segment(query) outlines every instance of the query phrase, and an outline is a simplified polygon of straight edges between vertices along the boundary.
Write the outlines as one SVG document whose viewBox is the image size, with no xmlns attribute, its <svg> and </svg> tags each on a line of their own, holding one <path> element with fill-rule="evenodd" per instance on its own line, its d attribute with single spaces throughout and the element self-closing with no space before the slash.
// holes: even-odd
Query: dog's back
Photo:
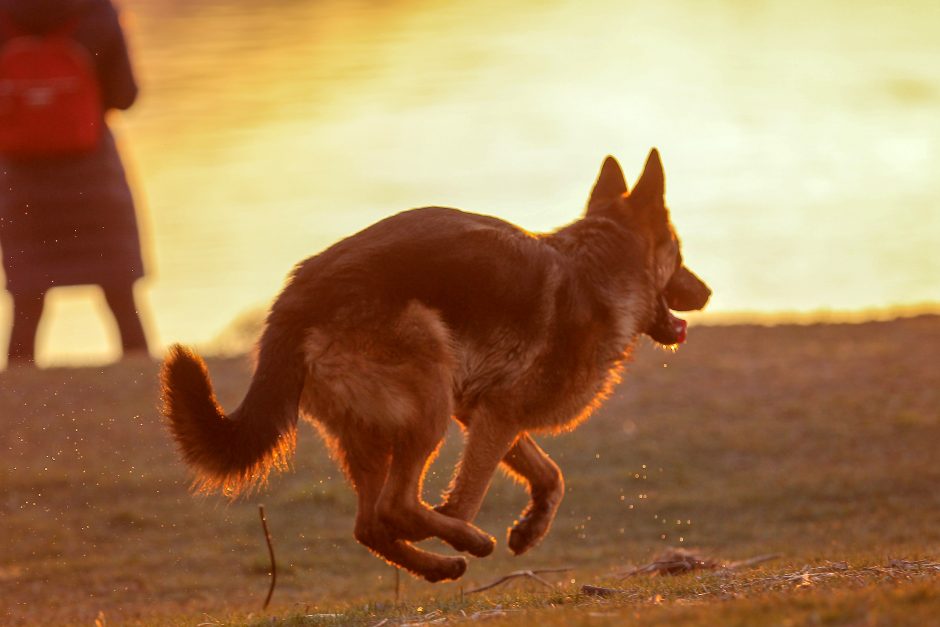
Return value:
<svg viewBox="0 0 940 627">
<path fill-rule="evenodd" d="M 400 311 L 413 299 L 441 313 L 450 328 L 461 333 L 473 326 L 525 326 L 531 322 L 532 304 L 537 301 L 558 261 L 557 255 L 538 238 L 515 226 L 495 218 L 439 207 L 429 207 L 404 212 L 381 221 L 298 265 L 291 283 L 279 299 L 278 308 L 293 312 L 309 325 L 333 321 L 340 317 L 360 321 L 389 312 Z"/>
</svg>

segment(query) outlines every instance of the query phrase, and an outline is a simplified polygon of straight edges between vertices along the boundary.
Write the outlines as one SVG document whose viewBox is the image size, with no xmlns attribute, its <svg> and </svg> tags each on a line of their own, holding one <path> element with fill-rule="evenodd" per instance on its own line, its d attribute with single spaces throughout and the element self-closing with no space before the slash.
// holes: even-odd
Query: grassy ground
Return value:
<svg viewBox="0 0 940 627">
<path fill-rule="evenodd" d="M 523 490 L 501 476 L 495 481 L 477 523 L 501 539 L 495 556 L 473 561 L 462 582 L 432 586 L 402 574 L 396 590 L 396 572 L 353 541 L 354 498 L 308 425 L 302 425 L 294 471 L 274 477 L 263 494 L 230 504 L 220 497 L 194 497 L 157 414 L 156 362 L 132 361 L 97 369 L 11 370 L 0 374 L 0 624 L 270 624 L 271 616 L 292 625 L 462 622 L 486 618 L 492 625 L 544 625 L 927 624 L 940 614 L 940 317 L 927 317 L 851 325 L 693 327 L 688 345 L 674 355 L 644 345 L 611 401 L 575 433 L 540 440 L 566 473 L 567 495 L 550 536 L 530 554 L 514 559 L 504 550 L 504 531 L 525 504 Z M 692 547 L 722 563 L 778 552 L 779 559 L 736 571 L 698 571 L 676 577 L 621 576 L 632 565 L 647 563 L 667 547 Z M 236 404 L 250 373 L 245 359 L 217 359 L 209 362 L 223 404 Z M 260 611 L 268 586 L 268 556 L 257 514 L 263 501 L 278 557 L 278 583 L 270 608 Z M 428 477 L 427 499 L 436 502 L 461 445 L 455 432 Z M 475 595 L 468 591 L 514 570 L 569 567 L 568 572 L 543 575 L 551 587 L 523 578 Z M 582 594 L 583 583 L 615 589 L 605 598 Z"/>
</svg>

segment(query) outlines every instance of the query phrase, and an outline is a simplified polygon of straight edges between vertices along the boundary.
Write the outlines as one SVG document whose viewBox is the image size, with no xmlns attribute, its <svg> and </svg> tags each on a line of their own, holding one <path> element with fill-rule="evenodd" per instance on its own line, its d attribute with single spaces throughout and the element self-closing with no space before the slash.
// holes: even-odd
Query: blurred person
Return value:
<svg viewBox="0 0 940 627">
<path fill-rule="evenodd" d="M 34 362 L 36 335 L 48 289 L 58 286 L 99 285 L 119 328 L 123 353 L 146 353 L 149 349 L 132 290 L 136 281 L 145 276 L 134 204 L 114 139 L 104 119 L 109 110 L 130 108 L 137 96 L 138 90 L 117 11 L 110 0 L 0 0 L 0 241 L 7 288 L 13 299 L 13 319 L 8 353 L 10 364 Z"/>
</svg>

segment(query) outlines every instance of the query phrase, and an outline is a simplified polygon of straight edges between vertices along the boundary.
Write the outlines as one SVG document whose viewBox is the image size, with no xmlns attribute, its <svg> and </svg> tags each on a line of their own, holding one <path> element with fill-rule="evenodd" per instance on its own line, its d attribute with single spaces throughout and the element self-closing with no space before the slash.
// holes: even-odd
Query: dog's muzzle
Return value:
<svg viewBox="0 0 940 627">
<path fill-rule="evenodd" d="M 653 321 L 646 333 L 655 341 L 666 346 L 681 344 L 687 339 L 687 321 L 676 316 L 671 312 L 665 297 L 661 296 L 657 300 L 656 309 Z"/>
<path fill-rule="evenodd" d="M 690 311 L 703 309 L 710 297 L 712 291 L 705 283 L 685 266 L 681 266 L 672 276 L 663 293 L 669 308 L 676 311 Z"/>
<path fill-rule="evenodd" d="M 703 309 L 711 294 L 710 288 L 685 266 L 681 266 L 674 274 L 657 300 L 653 320 L 647 333 L 654 341 L 667 346 L 681 344 L 687 339 L 687 321 L 674 315 L 671 310 L 680 311 L 689 311 Z"/>
</svg>

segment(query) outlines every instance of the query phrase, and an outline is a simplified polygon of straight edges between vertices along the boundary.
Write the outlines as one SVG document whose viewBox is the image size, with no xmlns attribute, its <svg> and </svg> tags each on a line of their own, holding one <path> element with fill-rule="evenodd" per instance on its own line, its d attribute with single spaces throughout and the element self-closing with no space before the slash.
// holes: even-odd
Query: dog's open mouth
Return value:
<svg viewBox="0 0 940 627">
<path fill-rule="evenodd" d="M 647 333 L 654 341 L 667 346 L 680 344 L 686 341 L 687 333 L 687 321 L 678 317 L 673 314 L 668 305 L 665 298 L 661 296 L 658 300 L 657 309 L 654 319 Z"/>
</svg>

